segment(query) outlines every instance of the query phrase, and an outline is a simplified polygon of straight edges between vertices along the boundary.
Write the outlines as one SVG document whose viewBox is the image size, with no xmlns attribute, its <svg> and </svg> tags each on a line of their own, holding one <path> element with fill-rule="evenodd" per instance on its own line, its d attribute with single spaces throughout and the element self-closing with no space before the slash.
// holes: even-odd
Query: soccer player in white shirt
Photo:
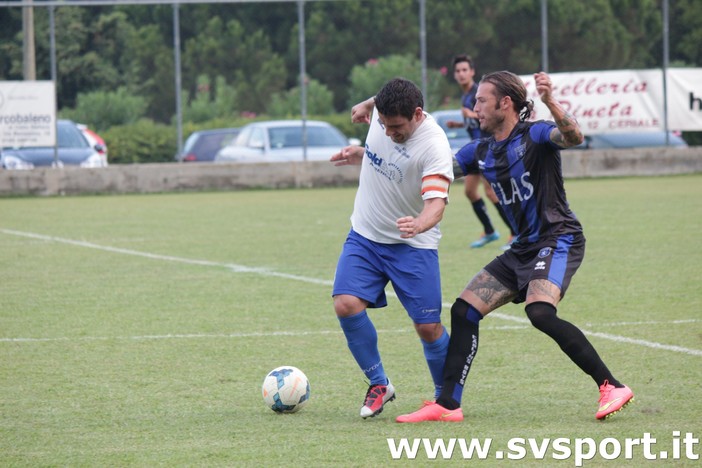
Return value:
<svg viewBox="0 0 702 468">
<path fill-rule="evenodd" d="M 440 320 L 442 304 L 438 254 L 438 247 L 441 234 L 438 226 L 448 202 L 448 191 L 453 178 L 453 160 L 451 148 L 444 132 L 431 116 L 425 112 L 422 93 L 411 81 L 397 78 L 386 83 L 376 96 L 354 106 L 352 110 L 352 122 L 371 124 L 364 147 L 349 145 L 329 159 L 337 165 L 361 164 L 361 172 L 351 222 L 352 227 L 342 249 L 336 271 L 333 290 L 334 308 L 352 354 L 370 382 L 360 414 L 364 418 L 375 416 L 382 411 L 385 404 L 395 398 L 394 388 L 385 374 L 377 343 L 377 333 L 365 309 L 387 306 L 385 288 L 390 281 L 398 297 L 413 322 L 421 341 L 437 395 L 441 391 L 443 366 L 448 347 L 449 336 Z"/>
</svg>

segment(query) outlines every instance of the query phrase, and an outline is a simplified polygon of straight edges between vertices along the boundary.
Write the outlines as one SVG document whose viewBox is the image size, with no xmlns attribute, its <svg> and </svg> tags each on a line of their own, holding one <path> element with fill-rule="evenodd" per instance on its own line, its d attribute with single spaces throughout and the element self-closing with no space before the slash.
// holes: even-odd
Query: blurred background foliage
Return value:
<svg viewBox="0 0 702 468">
<path fill-rule="evenodd" d="M 81 122 L 102 133 L 110 149 L 110 162 L 171 161 L 177 145 L 174 126 L 175 102 L 172 5 L 127 5 L 55 8 L 59 115 Z M 180 5 L 182 95 L 184 138 L 195 129 L 240 126 L 255 118 L 292 118 L 300 116 L 299 57 L 297 2 L 275 2 L 262 5 L 257 3 Z M 349 136 L 364 137 L 365 127 L 349 125 L 349 106 L 375 93 L 388 78 L 401 75 L 421 84 L 418 2 L 414 0 L 349 0 L 307 2 L 305 16 L 308 114 L 334 123 Z M 475 60 L 478 75 L 505 68 L 522 75 L 539 70 L 541 61 L 540 0 L 426 0 L 426 32 L 428 75 L 427 108 L 458 107 L 459 90 L 452 78 L 451 58 L 458 53 L 469 53 Z M 662 67 L 662 13 L 660 0 L 548 0 L 549 72 Z M 698 0 L 670 0 L 670 66 L 702 66 L 702 2 Z M 0 8 L 0 80 L 22 80 L 22 8 Z M 34 7 L 37 79 L 50 79 L 48 8 Z M 685 137 L 691 143 L 702 143 L 698 132 Z"/>
</svg>

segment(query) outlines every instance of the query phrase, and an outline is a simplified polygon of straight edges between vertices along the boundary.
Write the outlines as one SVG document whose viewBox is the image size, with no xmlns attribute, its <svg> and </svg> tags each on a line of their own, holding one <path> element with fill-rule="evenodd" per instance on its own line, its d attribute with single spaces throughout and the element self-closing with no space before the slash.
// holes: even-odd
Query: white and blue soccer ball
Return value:
<svg viewBox="0 0 702 468">
<path fill-rule="evenodd" d="M 274 369 L 265 377 L 262 387 L 262 393 L 264 401 L 269 408 L 278 413 L 293 413 L 298 411 L 306 405 L 310 396 L 310 386 L 309 381 L 304 373 L 299 369 L 293 366 L 282 366 Z"/>
</svg>

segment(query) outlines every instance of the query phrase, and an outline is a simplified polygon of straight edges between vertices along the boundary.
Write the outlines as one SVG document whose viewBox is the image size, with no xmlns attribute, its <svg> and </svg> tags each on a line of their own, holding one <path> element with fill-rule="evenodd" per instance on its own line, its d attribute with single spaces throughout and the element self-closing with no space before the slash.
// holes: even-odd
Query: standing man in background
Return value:
<svg viewBox="0 0 702 468">
<path fill-rule="evenodd" d="M 477 84 L 474 80 L 475 70 L 472 58 L 465 54 L 454 56 L 453 62 L 454 78 L 462 89 L 462 97 L 461 97 L 463 121 L 447 121 L 446 125 L 450 128 L 464 128 L 474 141 L 491 135 L 481 130 L 474 108 L 476 100 Z M 485 204 L 479 192 L 481 177 L 478 173 L 465 176 L 464 183 L 465 195 L 469 200 L 477 217 L 483 226 L 483 233 L 479 239 L 470 244 L 471 248 L 479 248 L 500 238 L 500 234 L 495 229 L 492 223 Z M 486 180 L 482 179 L 486 195 L 494 205 L 505 223 L 509 227 L 511 234 L 509 240 L 502 248 L 504 250 L 508 249 L 515 236 L 515 232 L 510 226 L 501 209 L 495 192 Z"/>
</svg>

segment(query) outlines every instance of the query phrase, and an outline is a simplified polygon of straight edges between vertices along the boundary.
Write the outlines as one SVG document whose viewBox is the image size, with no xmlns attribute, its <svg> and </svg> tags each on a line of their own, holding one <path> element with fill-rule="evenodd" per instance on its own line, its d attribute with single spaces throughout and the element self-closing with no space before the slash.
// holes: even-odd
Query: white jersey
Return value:
<svg viewBox="0 0 702 468">
<path fill-rule="evenodd" d="M 438 224 L 430 229 L 409 239 L 403 239 L 396 225 L 397 219 L 406 216 L 417 217 L 422 210 L 426 199 L 443 198 L 448 202 L 448 186 L 453 179 L 453 155 L 446 134 L 431 116 L 425 113 L 425 119 L 404 144 L 395 143 L 385 133 L 376 109 L 374 109 L 365 146 L 365 156 L 362 163 L 359 184 L 351 220 L 353 229 L 366 238 L 376 242 L 388 244 L 405 243 L 417 248 L 437 249 L 441 235 Z M 426 183 L 432 179 L 440 180 L 440 184 Z"/>
</svg>

